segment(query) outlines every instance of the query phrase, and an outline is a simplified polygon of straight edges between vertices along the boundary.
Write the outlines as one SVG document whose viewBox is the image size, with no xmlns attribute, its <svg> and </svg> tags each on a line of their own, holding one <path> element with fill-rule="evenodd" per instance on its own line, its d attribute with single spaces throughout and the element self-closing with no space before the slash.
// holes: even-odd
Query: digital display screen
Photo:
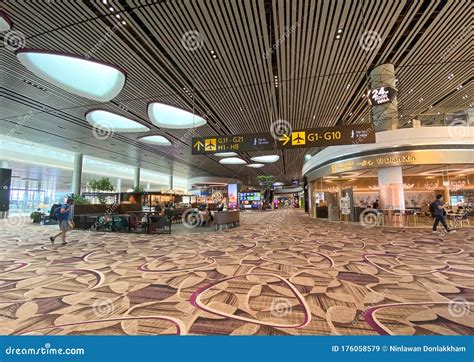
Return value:
<svg viewBox="0 0 474 362">
<path fill-rule="evenodd" d="M 238 205 L 237 200 L 237 196 L 238 192 L 237 188 L 237 184 L 228 184 L 228 208 L 233 209 L 233 208 L 237 208 Z"/>
<path fill-rule="evenodd" d="M 241 205 L 245 208 L 258 208 L 259 204 L 261 200 L 261 193 L 259 192 L 243 192 L 239 194 L 239 200 Z"/>
</svg>

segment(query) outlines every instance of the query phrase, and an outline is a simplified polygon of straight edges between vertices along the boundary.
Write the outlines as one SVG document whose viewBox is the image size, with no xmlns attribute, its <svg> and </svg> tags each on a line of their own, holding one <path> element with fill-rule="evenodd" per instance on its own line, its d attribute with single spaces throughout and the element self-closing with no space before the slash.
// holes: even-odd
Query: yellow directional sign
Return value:
<svg viewBox="0 0 474 362">
<path fill-rule="evenodd" d="M 290 137 L 285 134 L 283 134 L 281 139 L 280 137 L 279 140 L 280 141 L 284 142 L 283 143 L 283 145 L 285 145 L 290 141 Z"/>
<path fill-rule="evenodd" d="M 205 139 L 205 150 L 208 151 L 216 151 L 217 149 L 217 143 L 216 138 L 213 138 L 209 139 Z"/>
<path fill-rule="evenodd" d="M 192 154 L 205 154 L 231 152 L 257 152 L 267 150 L 318 147 L 325 147 L 329 146 L 359 144 L 375 143 L 375 129 L 372 123 L 367 124 L 361 124 L 293 130 L 276 138 L 274 133 L 269 132 L 229 135 L 219 135 L 199 137 L 193 137 L 192 142 Z"/>
<path fill-rule="evenodd" d="M 201 147 L 204 147 L 204 144 L 199 140 L 198 140 L 194 143 L 193 147 L 199 151 L 201 150 Z"/>
<path fill-rule="evenodd" d="M 306 143 L 306 132 L 304 131 L 300 131 L 298 132 L 293 132 L 291 136 L 292 144 L 293 145 L 305 145 Z"/>
</svg>

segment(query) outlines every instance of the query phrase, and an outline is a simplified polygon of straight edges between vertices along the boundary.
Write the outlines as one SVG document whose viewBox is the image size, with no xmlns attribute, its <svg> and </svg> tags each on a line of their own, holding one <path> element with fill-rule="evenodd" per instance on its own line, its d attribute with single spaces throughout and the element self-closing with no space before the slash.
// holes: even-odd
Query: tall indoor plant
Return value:
<svg viewBox="0 0 474 362">
<path fill-rule="evenodd" d="M 94 179 L 89 182 L 89 184 L 93 190 L 99 191 L 102 192 L 109 192 L 114 191 L 114 187 L 111 183 L 109 178 L 107 177 L 102 177 L 101 179 L 97 180 Z M 106 203 L 106 198 L 103 194 L 98 196 L 99 201 L 102 205 Z"/>
</svg>

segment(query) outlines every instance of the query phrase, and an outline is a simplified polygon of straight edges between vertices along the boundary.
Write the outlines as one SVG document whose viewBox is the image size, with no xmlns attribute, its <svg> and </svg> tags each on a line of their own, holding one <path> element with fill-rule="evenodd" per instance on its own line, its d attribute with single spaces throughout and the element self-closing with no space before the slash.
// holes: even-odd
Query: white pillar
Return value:
<svg viewBox="0 0 474 362">
<path fill-rule="evenodd" d="M 116 192 L 121 192 L 121 179 L 119 178 L 117 178 L 116 185 Z"/>
<path fill-rule="evenodd" d="M 147 191 L 151 190 L 150 189 L 150 184 L 148 181 L 146 188 Z"/>
<path fill-rule="evenodd" d="M 135 187 L 139 187 L 140 185 L 140 167 L 136 167 L 135 169 L 134 176 L 134 181 L 133 186 Z"/>
<path fill-rule="evenodd" d="M 76 195 L 80 195 L 81 193 L 81 181 L 82 171 L 83 155 L 81 154 L 75 154 L 74 157 L 74 164 L 72 180 L 72 193 Z"/>
<path fill-rule="evenodd" d="M 169 178 L 169 189 L 172 190 L 174 186 L 173 183 L 174 185 L 173 175 L 170 175 Z"/>
<path fill-rule="evenodd" d="M 378 180 L 380 200 L 380 205 L 382 209 L 405 209 L 405 203 L 403 183 L 402 166 L 397 166 L 395 167 L 390 167 L 378 169 Z"/>
</svg>

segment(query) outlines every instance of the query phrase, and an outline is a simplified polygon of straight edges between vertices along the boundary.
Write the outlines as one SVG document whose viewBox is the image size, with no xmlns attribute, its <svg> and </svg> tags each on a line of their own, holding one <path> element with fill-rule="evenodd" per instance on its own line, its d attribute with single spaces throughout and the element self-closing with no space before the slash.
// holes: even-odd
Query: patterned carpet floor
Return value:
<svg viewBox="0 0 474 362">
<path fill-rule="evenodd" d="M 48 238 L 58 227 L 0 220 L 0 334 L 82 335 L 342 335 L 417 334 L 459 335 L 474 334 L 474 229 L 462 229 L 451 235 L 432 234 L 428 229 L 365 228 L 361 226 L 312 220 L 299 209 L 249 213 L 241 214 L 241 227 L 214 232 L 204 228 L 202 233 L 159 235 L 104 233 L 74 230 L 69 237 L 70 245 L 51 245 Z"/>
</svg>

